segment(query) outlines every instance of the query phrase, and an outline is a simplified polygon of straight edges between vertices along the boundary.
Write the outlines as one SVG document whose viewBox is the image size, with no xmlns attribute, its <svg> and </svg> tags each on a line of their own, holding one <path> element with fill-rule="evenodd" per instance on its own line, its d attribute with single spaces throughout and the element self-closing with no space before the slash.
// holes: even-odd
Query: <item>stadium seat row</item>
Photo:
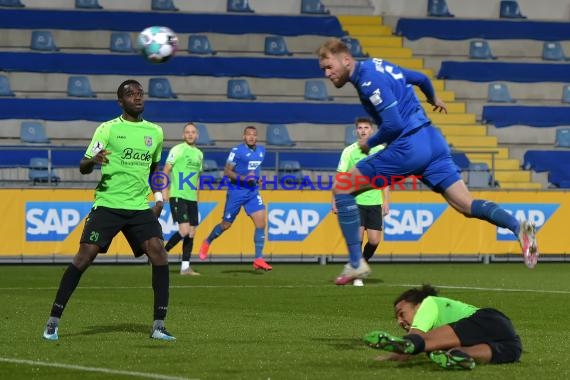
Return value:
<svg viewBox="0 0 570 380">
<path fill-rule="evenodd" d="M 565 61 L 570 60 L 566 55 L 562 46 L 561 42 L 557 41 L 543 41 L 542 59 L 548 61 Z M 497 57 L 493 54 L 488 42 L 485 40 L 474 40 L 469 42 L 469 58 L 474 59 L 497 59 Z"/>
<path fill-rule="evenodd" d="M 500 18 L 515 19 L 526 19 L 526 16 L 522 15 L 520 8 L 516 0 L 503 0 L 500 2 L 499 15 Z M 428 0 L 427 11 L 427 15 L 433 17 L 454 17 L 454 14 L 451 13 L 445 0 Z"/>
<path fill-rule="evenodd" d="M 301 5 L 300 12 L 304 14 L 312 14 L 317 15 L 330 13 L 322 3 L 320 0 L 301 0 Z M 227 12 L 248 13 L 252 13 L 256 12 L 250 7 L 248 0 L 227 0 Z M 151 10 L 156 11 L 179 11 L 174 2 L 174 0 L 151 0 L 150 3 Z M 75 8 L 80 9 L 96 9 L 98 10 L 103 9 L 98 0 L 75 0 Z M 27 5 L 21 0 L 0 0 L 0 7 L 24 8 Z"/>
</svg>

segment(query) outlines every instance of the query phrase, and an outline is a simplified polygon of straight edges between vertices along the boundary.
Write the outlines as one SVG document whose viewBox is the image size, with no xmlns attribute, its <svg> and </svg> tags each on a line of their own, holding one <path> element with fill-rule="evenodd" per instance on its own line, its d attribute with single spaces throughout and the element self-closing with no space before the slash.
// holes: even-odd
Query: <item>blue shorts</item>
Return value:
<svg viewBox="0 0 570 380">
<path fill-rule="evenodd" d="M 394 181 L 398 181 L 403 176 L 418 176 L 420 180 L 435 192 L 442 193 L 453 184 L 461 179 L 460 172 L 453 160 L 447 143 L 440 131 L 431 125 L 427 125 L 405 136 L 399 138 L 382 150 L 358 162 L 356 166 L 363 175 L 374 180 L 374 186 L 383 187 Z"/>
<path fill-rule="evenodd" d="M 224 209 L 223 220 L 232 223 L 240 212 L 240 208 L 243 206 L 248 216 L 257 211 L 265 209 L 265 206 L 258 190 L 242 189 L 237 190 L 228 190 L 226 197 L 226 201 Z"/>
</svg>

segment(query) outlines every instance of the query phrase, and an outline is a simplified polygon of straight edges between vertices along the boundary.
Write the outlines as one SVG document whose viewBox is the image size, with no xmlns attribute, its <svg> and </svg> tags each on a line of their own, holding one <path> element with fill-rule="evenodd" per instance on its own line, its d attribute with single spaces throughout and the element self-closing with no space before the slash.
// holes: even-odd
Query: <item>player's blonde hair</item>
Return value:
<svg viewBox="0 0 570 380">
<path fill-rule="evenodd" d="M 335 55 L 341 53 L 351 54 L 347 45 L 341 40 L 337 38 L 330 38 L 321 45 L 316 51 L 317 56 L 321 59 L 321 58 L 325 58 L 329 55 Z"/>
</svg>

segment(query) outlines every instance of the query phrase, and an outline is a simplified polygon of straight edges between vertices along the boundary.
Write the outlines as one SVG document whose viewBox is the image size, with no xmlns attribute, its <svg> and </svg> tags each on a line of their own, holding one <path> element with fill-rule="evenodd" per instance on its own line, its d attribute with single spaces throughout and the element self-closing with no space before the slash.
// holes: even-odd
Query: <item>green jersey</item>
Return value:
<svg viewBox="0 0 570 380">
<path fill-rule="evenodd" d="M 362 152 L 357 141 L 344 149 L 337 167 L 337 172 L 347 172 L 355 166 L 357 162 L 368 156 Z M 372 189 L 356 196 L 356 203 L 359 205 L 383 205 L 382 190 Z M 384 148 L 383 144 L 370 149 L 370 154 L 376 153 Z"/>
<path fill-rule="evenodd" d="M 166 163 L 172 165 L 172 169 L 170 175 L 170 196 L 180 198 L 191 201 L 197 201 L 197 194 L 199 175 L 202 170 L 203 154 L 201 150 L 194 145 L 190 145 L 184 142 L 171 148 L 167 158 Z M 184 182 L 189 181 L 191 185 Z"/>
<path fill-rule="evenodd" d="M 442 297 L 432 296 L 427 296 L 422 302 L 413 319 L 411 328 L 427 332 L 433 329 L 468 317 L 475 313 L 479 308 L 462 302 Z"/>
<path fill-rule="evenodd" d="M 149 208 L 147 197 L 150 193 L 149 181 L 150 165 L 160 161 L 163 143 L 163 131 L 161 127 L 148 121 L 132 122 L 119 117 L 101 124 L 96 130 L 91 142 L 85 153 L 85 157 L 90 159 L 103 149 L 111 152 L 107 157 L 109 162 L 101 167 L 101 179 L 96 189 L 94 207 L 103 206 L 111 208 L 131 210 L 143 210 Z"/>
</svg>

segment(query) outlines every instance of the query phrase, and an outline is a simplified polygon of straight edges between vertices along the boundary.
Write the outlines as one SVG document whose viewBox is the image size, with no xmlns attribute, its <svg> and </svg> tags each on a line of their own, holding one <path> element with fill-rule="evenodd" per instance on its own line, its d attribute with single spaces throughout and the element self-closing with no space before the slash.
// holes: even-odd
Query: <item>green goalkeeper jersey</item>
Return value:
<svg viewBox="0 0 570 380">
<path fill-rule="evenodd" d="M 194 145 L 190 145 L 184 142 L 172 147 L 168 155 L 166 162 L 172 166 L 170 177 L 170 196 L 180 198 L 191 201 L 197 201 L 197 194 L 199 175 L 202 170 L 203 154 L 201 150 Z"/>
<path fill-rule="evenodd" d="M 413 319 L 411 328 L 420 330 L 426 332 L 438 327 L 455 322 L 468 317 L 475 313 L 479 308 L 462 302 L 443 297 L 431 296 L 427 296 L 422 302 Z"/>
<path fill-rule="evenodd" d="M 355 166 L 357 162 L 368 156 L 362 152 L 357 141 L 344 149 L 337 167 L 337 172 L 347 172 Z M 359 205 L 379 205 L 383 204 L 382 191 L 377 189 L 372 189 L 356 196 L 356 203 Z M 370 154 L 376 153 L 384 148 L 383 144 L 370 149 Z"/>
<path fill-rule="evenodd" d="M 137 210 L 143 210 L 149 208 L 147 197 L 150 193 L 149 178 L 151 164 L 160 162 L 163 143 L 163 131 L 161 127 L 148 121 L 132 122 L 119 117 L 101 124 L 96 130 L 91 142 L 85 153 L 85 157 L 90 159 L 103 149 L 111 152 L 107 157 L 109 162 L 101 166 L 101 179 L 95 191 L 95 198 L 94 207 L 103 206 L 116 209 Z"/>
</svg>

